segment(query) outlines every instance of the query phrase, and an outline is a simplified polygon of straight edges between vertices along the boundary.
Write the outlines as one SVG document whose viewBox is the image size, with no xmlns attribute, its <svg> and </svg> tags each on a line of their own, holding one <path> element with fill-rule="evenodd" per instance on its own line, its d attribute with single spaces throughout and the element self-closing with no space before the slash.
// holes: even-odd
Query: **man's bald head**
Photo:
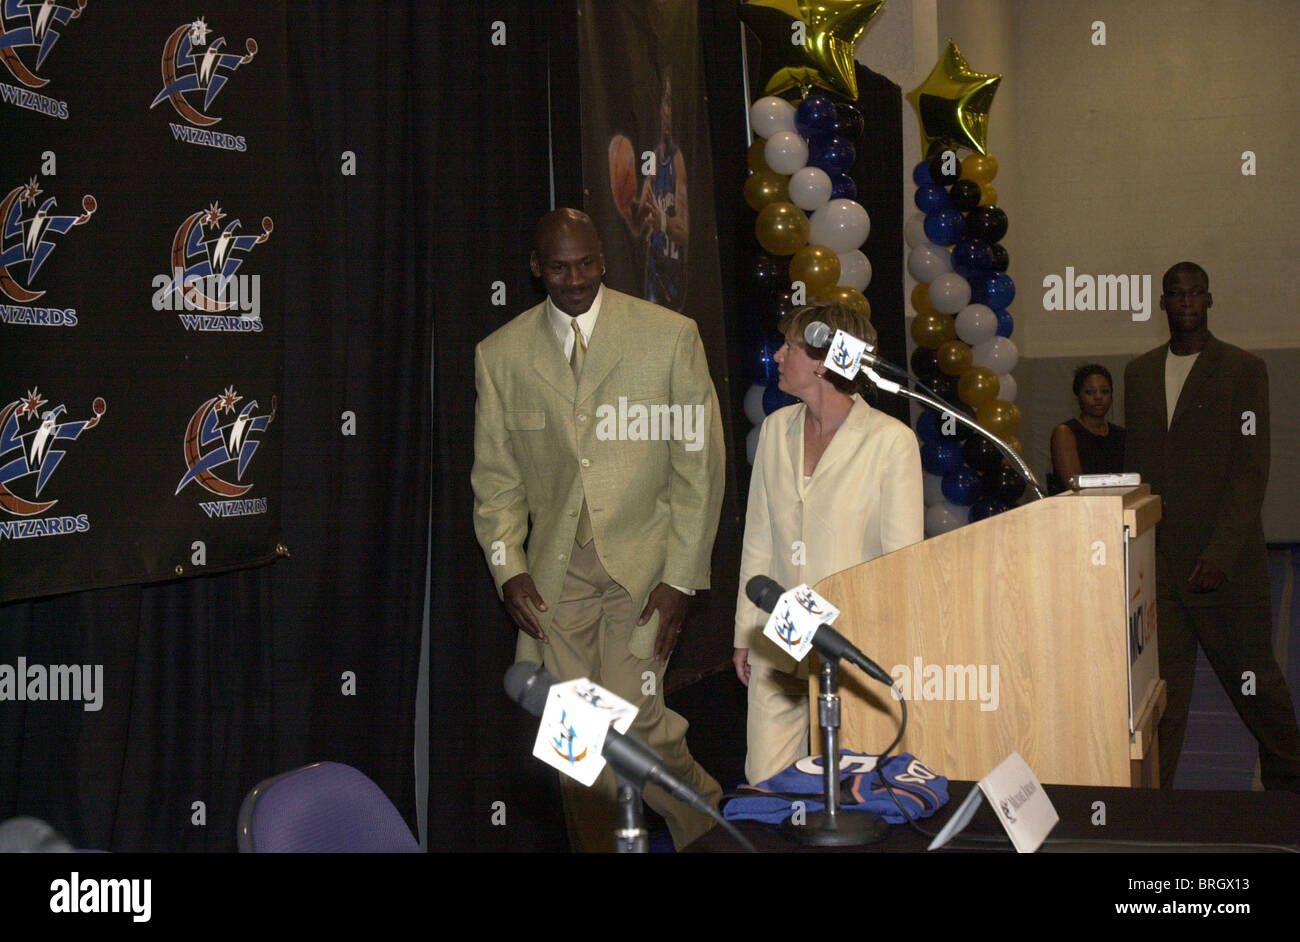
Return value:
<svg viewBox="0 0 1300 942">
<path fill-rule="evenodd" d="M 531 258 L 531 268 L 534 275 L 542 279 L 552 303 L 561 311 L 572 316 L 584 313 L 594 302 L 605 267 L 602 244 L 595 226 L 588 215 L 578 210 L 566 208 L 553 211 L 542 217 L 536 229 L 535 248 Z"/>
</svg>

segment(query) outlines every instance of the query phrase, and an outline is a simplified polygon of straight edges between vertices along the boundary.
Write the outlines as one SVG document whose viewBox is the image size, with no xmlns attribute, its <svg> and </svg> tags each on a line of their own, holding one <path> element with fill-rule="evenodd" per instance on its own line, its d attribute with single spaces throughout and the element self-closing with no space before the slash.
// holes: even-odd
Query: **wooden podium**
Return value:
<svg viewBox="0 0 1300 942">
<path fill-rule="evenodd" d="M 1158 766 L 1154 733 L 1164 702 L 1164 682 L 1159 680 L 1155 626 L 1154 524 L 1160 519 L 1160 502 L 1145 485 L 1067 493 L 1025 505 L 830 576 L 814 588 L 843 612 L 834 626 L 898 681 L 908 699 L 909 725 L 900 747 L 949 778 L 977 781 L 1013 751 L 1018 751 L 1044 783 L 1157 786 Z M 879 753 L 895 736 L 901 706 L 888 689 L 850 668 L 840 671 L 842 705 L 842 747 Z M 815 719 L 817 669 L 809 680 Z M 813 753 L 820 753 L 820 734 L 813 720 Z"/>
</svg>

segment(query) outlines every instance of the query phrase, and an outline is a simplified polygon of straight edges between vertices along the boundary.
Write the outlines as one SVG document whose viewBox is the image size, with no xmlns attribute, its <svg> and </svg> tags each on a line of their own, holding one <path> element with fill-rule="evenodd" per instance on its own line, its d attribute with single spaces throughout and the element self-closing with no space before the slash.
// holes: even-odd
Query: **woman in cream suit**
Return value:
<svg viewBox="0 0 1300 942">
<path fill-rule="evenodd" d="M 800 665 L 761 635 L 767 616 L 745 597 L 745 585 L 754 575 L 767 575 L 786 588 L 802 583 L 814 585 L 827 576 L 920 541 L 925 533 L 922 474 L 917 438 L 908 426 L 868 406 L 862 397 L 866 379 L 846 380 L 823 365 L 829 348 L 808 348 L 803 338 L 806 327 L 816 320 L 874 343 L 876 330 L 857 311 L 839 304 L 817 304 L 798 309 L 779 324 L 787 342 L 776 355 L 780 376 L 779 387 L 803 401 L 771 413 L 762 424 L 751 480 L 743 545 L 735 633 L 734 663 L 741 682 L 748 686 L 746 779 L 753 784 L 770 777 L 809 753 L 808 658 Z M 869 744 L 846 743 L 847 748 L 865 749 Z"/>
</svg>

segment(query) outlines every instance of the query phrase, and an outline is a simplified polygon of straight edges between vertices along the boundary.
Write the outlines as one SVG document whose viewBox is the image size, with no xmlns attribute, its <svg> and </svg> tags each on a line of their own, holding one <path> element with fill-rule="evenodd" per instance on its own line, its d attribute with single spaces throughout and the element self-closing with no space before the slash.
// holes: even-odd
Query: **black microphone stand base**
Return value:
<svg viewBox="0 0 1300 942">
<path fill-rule="evenodd" d="M 878 815 L 867 813 L 839 813 L 833 816 L 824 811 L 808 812 L 799 824 L 794 823 L 794 816 L 780 825 L 781 833 L 790 840 L 808 846 L 830 847 L 841 846 L 862 846 L 880 841 L 888 834 L 889 824 Z"/>
</svg>

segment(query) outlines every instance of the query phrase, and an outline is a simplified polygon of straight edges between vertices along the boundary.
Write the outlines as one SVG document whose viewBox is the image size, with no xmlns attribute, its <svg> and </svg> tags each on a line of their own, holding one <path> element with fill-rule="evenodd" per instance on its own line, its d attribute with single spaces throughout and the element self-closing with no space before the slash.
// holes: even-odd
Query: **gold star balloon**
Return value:
<svg viewBox="0 0 1300 942">
<path fill-rule="evenodd" d="M 776 65 L 765 87 L 765 95 L 777 95 L 794 87 L 807 93 L 815 86 L 835 92 L 854 102 L 858 98 L 853 47 L 886 0 L 750 0 L 740 7 L 740 17 L 759 37 L 765 69 Z M 796 42 L 802 33 L 803 43 Z"/>
<path fill-rule="evenodd" d="M 972 71 L 955 43 L 950 39 L 938 62 L 924 83 L 905 96 L 916 108 L 921 128 L 923 154 L 929 154 L 933 143 L 954 147 L 965 147 L 980 154 L 986 154 L 989 109 L 1002 76 L 998 74 L 983 74 Z"/>
</svg>

